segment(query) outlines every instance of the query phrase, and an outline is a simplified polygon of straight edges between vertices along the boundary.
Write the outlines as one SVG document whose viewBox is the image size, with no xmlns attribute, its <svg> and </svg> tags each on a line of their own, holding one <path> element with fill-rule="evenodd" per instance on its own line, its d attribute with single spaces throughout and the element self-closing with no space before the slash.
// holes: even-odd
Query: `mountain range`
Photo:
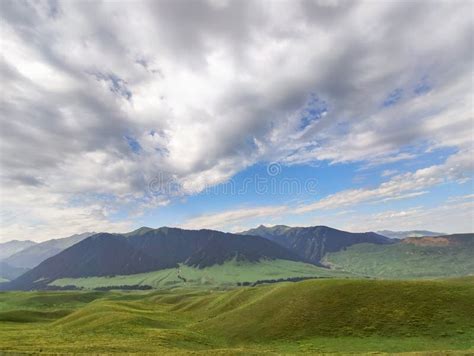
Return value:
<svg viewBox="0 0 474 356">
<path fill-rule="evenodd" d="M 53 239 L 38 243 L 29 240 L 21 241 L 15 240 L 0 244 L 0 279 L 12 280 L 34 267 L 38 265 L 46 259 L 55 255 L 67 248 L 88 237 L 94 234 L 93 232 L 85 232 L 87 233 L 76 234 L 65 238 Z"/>
<path fill-rule="evenodd" d="M 203 268 L 234 259 L 238 261 L 257 262 L 262 259 L 280 259 L 294 261 L 301 260 L 296 254 L 266 239 L 259 237 L 238 235 L 209 230 L 186 230 L 164 227 L 159 229 L 145 231 L 141 229 L 125 235 L 102 233 L 91 236 L 48 259 L 10 283 L 11 287 L 15 289 L 38 289 L 57 279 L 68 277 L 73 278 L 95 276 L 128 275 L 178 267 L 180 263 L 199 268 Z"/>
<path fill-rule="evenodd" d="M 3 262 L 13 267 L 30 269 L 36 266 L 44 260 L 57 254 L 67 248 L 94 234 L 94 232 L 87 232 L 85 233 L 77 234 L 64 238 L 48 240 L 40 243 L 34 243 L 2 259 Z"/>
<path fill-rule="evenodd" d="M 81 279 L 81 285 L 87 285 L 86 280 L 93 277 L 99 284 L 130 286 L 132 282 L 142 286 L 190 283 L 210 283 L 231 277 L 232 283 L 242 284 L 247 281 L 260 281 L 273 280 L 272 275 L 291 279 L 315 276 L 391 278 L 421 278 L 468 275 L 474 273 L 474 235 L 473 234 L 413 237 L 402 239 L 392 239 L 373 232 L 361 233 L 350 233 L 325 226 L 303 227 L 292 227 L 281 225 L 270 227 L 262 226 L 237 234 L 225 233 L 213 230 L 189 230 L 165 227 L 155 229 L 144 227 L 125 234 L 89 233 L 74 236 L 68 239 L 60 239 L 30 246 L 4 260 L 0 267 L 5 272 L 11 268 L 23 268 L 4 263 L 16 256 L 27 256 L 41 245 L 53 246 L 60 251 L 45 259 L 29 271 L 15 271 L 23 274 L 18 276 L 11 273 L 3 278 L 14 280 L 1 284 L 1 289 L 48 289 L 58 285 L 73 286 Z M 67 246 L 60 250 L 60 242 Z"/>
<path fill-rule="evenodd" d="M 36 244 L 35 242 L 28 240 L 23 241 L 15 240 L 11 240 L 13 241 L 3 242 L 5 243 L 0 243 L 0 261 L 12 255 Z"/>
</svg>

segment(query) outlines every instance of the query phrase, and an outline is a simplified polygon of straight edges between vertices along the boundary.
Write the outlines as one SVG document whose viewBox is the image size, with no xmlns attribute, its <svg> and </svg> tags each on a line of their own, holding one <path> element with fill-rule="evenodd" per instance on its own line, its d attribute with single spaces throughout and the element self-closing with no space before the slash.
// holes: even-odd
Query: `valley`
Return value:
<svg viewBox="0 0 474 356">
<path fill-rule="evenodd" d="M 303 228 L 282 226 L 270 227 L 261 226 L 239 235 L 212 230 L 188 230 L 166 227 L 154 229 L 144 227 L 125 234 L 101 233 L 82 238 L 13 279 L 0 281 L 0 347 L 3 353 L 45 353 L 50 354 L 79 353 L 197 354 L 209 355 L 363 353 L 379 352 L 400 353 L 406 352 L 462 354 L 474 352 L 474 234 L 411 237 L 392 239 L 373 233 L 352 233 L 321 226 Z M 36 248 L 39 244 L 24 249 Z"/>
</svg>

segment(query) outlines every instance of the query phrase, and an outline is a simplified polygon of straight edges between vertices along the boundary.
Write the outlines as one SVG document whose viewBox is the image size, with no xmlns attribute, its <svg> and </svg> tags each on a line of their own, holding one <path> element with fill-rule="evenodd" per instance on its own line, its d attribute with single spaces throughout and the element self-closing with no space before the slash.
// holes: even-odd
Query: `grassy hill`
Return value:
<svg viewBox="0 0 474 356">
<path fill-rule="evenodd" d="M 367 276 L 379 278 L 401 279 L 410 278 L 435 278 L 465 276 L 474 273 L 474 235 L 451 235 L 447 237 L 413 238 L 398 244 L 386 245 L 364 244 L 353 245 L 342 251 L 328 254 L 325 258 L 324 262 L 336 268 L 362 276 Z"/>
<path fill-rule="evenodd" d="M 300 277 L 326 278 L 331 277 L 340 278 L 351 275 L 344 272 L 331 270 L 300 262 L 285 260 L 263 260 L 257 263 L 241 262 L 234 259 L 221 265 L 216 265 L 204 268 L 198 268 L 182 265 L 178 268 L 174 268 L 139 274 L 109 277 L 65 278 L 56 280 L 49 285 L 58 287 L 75 286 L 79 288 L 92 289 L 100 287 L 127 286 L 149 286 L 156 289 L 179 287 L 206 287 L 223 288 L 234 287 L 239 283 L 252 283 L 265 280 L 276 280 Z"/>
<path fill-rule="evenodd" d="M 467 354 L 474 351 L 474 282 L 469 278 L 437 281 L 312 280 L 295 283 L 282 283 L 220 291 L 188 288 L 147 292 L 88 292 L 84 291 L 56 292 L 6 292 L 0 294 L 0 349 L 6 352 L 103 352 L 232 354 L 340 352 L 345 354 L 354 352 L 457 351 Z"/>
</svg>

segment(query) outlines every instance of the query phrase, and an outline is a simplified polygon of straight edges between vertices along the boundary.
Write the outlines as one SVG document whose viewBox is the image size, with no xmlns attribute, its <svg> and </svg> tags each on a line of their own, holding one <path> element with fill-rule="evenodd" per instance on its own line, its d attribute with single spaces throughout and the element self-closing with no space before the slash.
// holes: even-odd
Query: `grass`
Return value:
<svg viewBox="0 0 474 356">
<path fill-rule="evenodd" d="M 447 247 L 427 246 L 417 246 L 413 244 L 400 244 L 390 245 L 360 244 L 351 246 L 345 250 L 328 254 L 324 261 L 334 268 L 358 275 L 378 278 L 397 279 L 443 278 L 448 277 L 466 276 L 474 273 L 474 246 L 451 246 Z"/>
<path fill-rule="evenodd" d="M 458 351 L 465 354 L 474 352 L 474 279 L 460 278 L 455 280 L 415 281 L 336 280 L 332 279 L 311 280 L 295 283 L 281 283 L 224 290 L 185 288 L 150 291 L 119 292 L 115 291 L 8 292 L 0 293 L 0 349 L 4 352 L 92 353 L 111 352 L 150 353 L 254 354 L 267 353 L 300 353 L 337 352 L 345 354 L 359 352 L 415 352 Z"/>
<path fill-rule="evenodd" d="M 162 289 L 176 287 L 220 287 L 225 288 L 234 287 L 239 283 L 247 282 L 252 283 L 262 280 L 284 279 L 298 277 L 313 277 L 318 278 L 351 276 L 350 274 L 339 271 L 334 271 L 309 264 L 285 260 L 264 260 L 257 263 L 239 262 L 234 260 L 221 265 L 216 265 L 202 269 L 181 265 L 178 269 L 174 268 L 139 274 L 131 275 L 107 277 L 69 278 L 65 278 L 54 281 L 49 285 L 63 287 L 72 285 L 80 288 L 91 289 L 102 287 L 125 286 L 150 286 L 156 289 Z"/>
</svg>

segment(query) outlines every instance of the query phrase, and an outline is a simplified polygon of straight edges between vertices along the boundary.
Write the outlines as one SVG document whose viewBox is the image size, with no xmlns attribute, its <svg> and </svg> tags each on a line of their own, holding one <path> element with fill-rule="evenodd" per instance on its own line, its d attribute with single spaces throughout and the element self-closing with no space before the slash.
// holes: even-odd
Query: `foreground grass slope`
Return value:
<svg viewBox="0 0 474 356">
<path fill-rule="evenodd" d="M 289 353 L 304 352 L 364 352 L 381 351 L 385 352 L 459 350 L 466 353 L 474 351 L 474 284 L 471 278 L 448 281 L 383 281 L 361 280 L 313 280 L 295 283 L 282 283 L 222 291 L 195 289 L 181 289 L 146 292 L 95 292 L 91 291 L 51 292 L 8 292 L 0 294 L 0 350 L 15 352 L 148 352 L 155 353 L 172 352 L 183 353 L 195 351 L 204 353 L 243 354 L 273 352 Z"/>
<path fill-rule="evenodd" d="M 256 263 L 232 260 L 223 264 L 204 268 L 198 268 L 182 265 L 178 268 L 173 268 L 145 273 L 130 275 L 107 277 L 69 278 L 64 278 L 53 281 L 50 285 L 59 287 L 74 286 L 79 288 L 90 289 L 103 287 L 126 286 L 149 286 L 155 289 L 161 289 L 175 287 L 220 287 L 225 288 L 234 287 L 239 283 L 253 283 L 264 280 L 276 280 L 292 278 L 322 278 L 351 276 L 348 272 L 334 271 L 305 263 L 286 260 L 262 260 Z"/>
</svg>

